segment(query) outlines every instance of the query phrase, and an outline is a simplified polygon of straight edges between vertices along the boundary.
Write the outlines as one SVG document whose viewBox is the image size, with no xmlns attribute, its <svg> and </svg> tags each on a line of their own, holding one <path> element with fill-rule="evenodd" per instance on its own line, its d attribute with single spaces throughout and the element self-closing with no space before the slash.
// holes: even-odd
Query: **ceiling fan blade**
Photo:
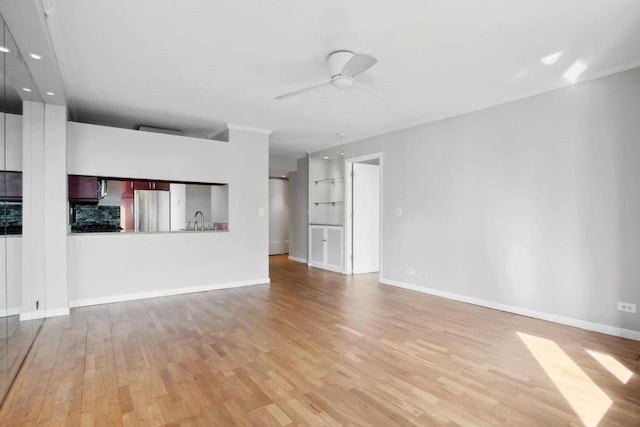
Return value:
<svg viewBox="0 0 640 427">
<path fill-rule="evenodd" d="M 345 76 L 355 76 L 365 71 L 377 63 L 379 61 L 371 55 L 355 53 L 352 57 L 345 65 L 340 73 Z"/>
<path fill-rule="evenodd" d="M 389 106 L 389 104 L 383 95 L 382 95 L 378 92 L 372 88 L 359 82 L 355 81 L 354 80 L 354 84 L 358 87 L 362 88 L 374 96 L 384 104 L 385 106 Z"/>
<path fill-rule="evenodd" d="M 278 100 L 282 100 L 288 98 L 299 95 L 306 92 L 325 86 L 330 85 L 331 81 L 329 80 L 322 83 L 321 83 L 305 88 L 281 95 L 274 98 L 274 99 Z"/>
</svg>

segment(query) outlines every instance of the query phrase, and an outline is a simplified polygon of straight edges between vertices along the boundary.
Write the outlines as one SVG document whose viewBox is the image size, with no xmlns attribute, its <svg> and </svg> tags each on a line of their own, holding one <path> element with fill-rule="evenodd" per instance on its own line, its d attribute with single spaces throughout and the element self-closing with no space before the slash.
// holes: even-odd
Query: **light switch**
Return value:
<svg viewBox="0 0 640 427">
<path fill-rule="evenodd" d="M 402 216 L 402 208 L 397 208 L 397 216 L 400 217 Z"/>
<path fill-rule="evenodd" d="M 259 216 L 264 216 L 265 213 L 264 208 L 259 208 L 258 213 Z"/>
</svg>

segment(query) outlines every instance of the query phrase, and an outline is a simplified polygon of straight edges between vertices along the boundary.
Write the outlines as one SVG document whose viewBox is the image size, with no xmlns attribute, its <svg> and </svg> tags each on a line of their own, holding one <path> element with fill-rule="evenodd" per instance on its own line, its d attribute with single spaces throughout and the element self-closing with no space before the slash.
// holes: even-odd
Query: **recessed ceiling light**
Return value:
<svg viewBox="0 0 640 427">
<path fill-rule="evenodd" d="M 328 159 L 329 157 L 328 156 L 324 156 L 324 159 Z"/>
<path fill-rule="evenodd" d="M 10 49 L 4 46 L 0 46 L 0 52 L 5 53 L 10 53 L 11 51 Z"/>
<path fill-rule="evenodd" d="M 21 89 L 26 92 L 32 92 L 32 90 L 30 88 L 24 87 Z"/>
<path fill-rule="evenodd" d="M 286 175 L 283 175 L 280 177 L 285 178 L 286 178 Z"/>
<path fill-rule="evenodd" d="M 563 52 L 557 52 L 555 53 L 541 58 L 541 62 L 545 64 L 546 65 L 551 65 L 553 64 L 559 59 Z"/>
<path fill-rule="evenodd" d="M 56 94 L 53 92 L 46 92 L 46 95 L 50 96 L 54 96 Z"/>
<path fill-rule="evenodd" d="M 42 59 L 42 56 L 38 54 L 34 53 L 30 53 L 29 56 L 34 59 L 38 60 Z"/>
<path fill-rule="evenodd" d="M 587 67 L 582 61 L 577 61 L 564 73 L 563 78 L 572 84 L 575 84 L 578 78 Z"/>
</svg>

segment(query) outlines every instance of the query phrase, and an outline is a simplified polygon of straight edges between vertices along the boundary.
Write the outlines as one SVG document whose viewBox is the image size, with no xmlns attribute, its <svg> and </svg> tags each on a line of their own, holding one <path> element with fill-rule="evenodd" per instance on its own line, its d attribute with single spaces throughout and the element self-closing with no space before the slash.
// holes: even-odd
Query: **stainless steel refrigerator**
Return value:
<svg viewBox="0 0 640 427">
<path fill-rule="evenodd" d="M 135 232 L 141 232 L 170 231 L 170 191 L 140 190 L 134 190 L 134 208 Z"/>
</svg>

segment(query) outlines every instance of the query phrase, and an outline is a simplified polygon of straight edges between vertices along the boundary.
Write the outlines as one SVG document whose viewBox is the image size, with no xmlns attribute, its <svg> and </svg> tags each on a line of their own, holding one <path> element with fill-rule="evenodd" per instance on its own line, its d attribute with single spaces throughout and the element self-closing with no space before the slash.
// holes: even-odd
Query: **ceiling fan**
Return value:
<svg viewBox="0 0 640 427">
<path fill-rule="evenodd" d="M 376 58 L 370 55 L 343 50 L 332 52 L 328 57 L 328 63 L 331 76 L 329 80 L 301 89 L 275 97 L 276 100 L 283 100 L 295 96 L 326 86 L 332 86 L 338 89 L 351 89 L 354 85 L 364 89 L 379 98 L 386 103 L 381 95 L 371 88 L 355 80 L 356 76 L 362 73 L 370 68 L 378 62 Z"/>
</svg>

